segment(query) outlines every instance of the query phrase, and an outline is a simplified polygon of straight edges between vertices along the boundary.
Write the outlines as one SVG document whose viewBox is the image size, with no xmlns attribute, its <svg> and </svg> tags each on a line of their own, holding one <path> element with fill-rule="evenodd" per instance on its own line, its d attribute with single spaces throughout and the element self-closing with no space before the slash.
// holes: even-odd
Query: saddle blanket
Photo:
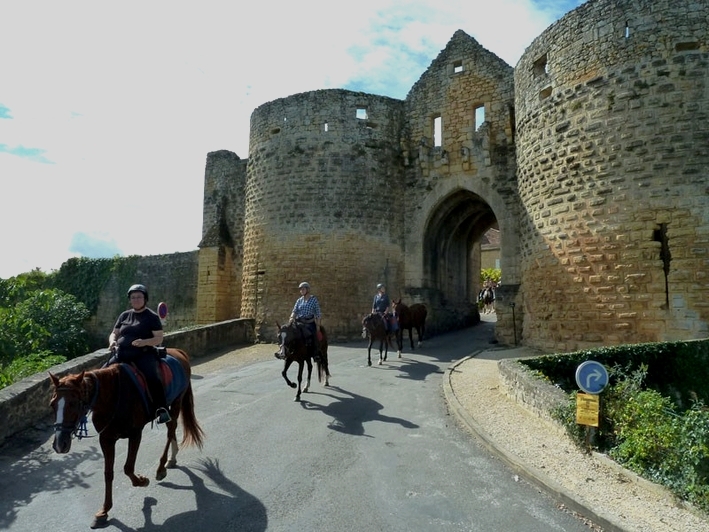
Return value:
<svg viewBox="0 0 709 532">
<path fill-rule="evenodd" d="M 167 405 L 169 406 L 185 389 L 187 385 L 187 378 L 185 372 L 180 363 L 177 359 L 168 354 L 165 358 L 158 360 L 158 370 L 162 381 L 166 396 Z M 140 393 L 146 412 L 150 413 L 149 410 L 147 386 L 145 379 L 142 373 L 138 371 L 136 367 L 131 364 L 121 363 L 120 367 L 130 378 Z"/>
</svg>

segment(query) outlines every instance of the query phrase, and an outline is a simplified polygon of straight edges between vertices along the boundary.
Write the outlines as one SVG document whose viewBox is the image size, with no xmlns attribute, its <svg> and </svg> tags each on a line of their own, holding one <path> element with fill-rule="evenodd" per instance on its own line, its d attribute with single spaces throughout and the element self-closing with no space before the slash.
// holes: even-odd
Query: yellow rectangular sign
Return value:
<svg viewBox="0 0 709 532">
<path fill-rule="evenodd" d="M 577 395 L 577 407 L 576 414 L 577 424 L 587 425 L 595 427 L 599 427 L 599 413 L 600 399 L 598 395 L 579 393 Z"/>
</svg>

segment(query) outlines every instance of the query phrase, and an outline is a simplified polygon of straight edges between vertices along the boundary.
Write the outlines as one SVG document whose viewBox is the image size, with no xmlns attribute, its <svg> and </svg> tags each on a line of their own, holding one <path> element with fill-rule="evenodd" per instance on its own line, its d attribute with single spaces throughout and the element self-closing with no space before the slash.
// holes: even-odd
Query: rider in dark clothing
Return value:
<svg viewBox="0 0 709 532">
<path fill-rule="evenodd" d="M 158 423 L 165 423 L 171 420 L 168 412 L 164 388 L 158 374 L 158 368 L 155 347 L 161 345 L 163 338 L 162 324 L 158 315 L 146 306 L 148 299 L 148 292 L 145 286 L 138 284 L 130 287 L 127 294 L 132 308 L 120 314 L 109 337 L 109 349 L 116 352 L 115 360 L 119 362 L 131 362 L 135 364 L 145 377 L 156 412 L 155 413 Z"/>
</svg>

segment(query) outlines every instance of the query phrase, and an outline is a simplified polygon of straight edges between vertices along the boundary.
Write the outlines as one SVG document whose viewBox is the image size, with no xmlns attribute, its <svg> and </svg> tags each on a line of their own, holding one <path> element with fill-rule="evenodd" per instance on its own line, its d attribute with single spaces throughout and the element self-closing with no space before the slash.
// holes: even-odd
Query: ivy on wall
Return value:
<svg viewBox="0 0 709 532">
<path fill-rule="evenodd" d="M 119 286 L 130 286 L 135 278 L 138 268 L 139 255 L 138 256 L 122 257 L 92 259 L 83 257 L 70 259 L 63 263 L 59 270 L 52 274 L 52 286 L 73 295 L 86 306 L 92 315 L 97 313 L 100 295 L 107 283 L 114 277 L 117 281 Z"/>
</svg>

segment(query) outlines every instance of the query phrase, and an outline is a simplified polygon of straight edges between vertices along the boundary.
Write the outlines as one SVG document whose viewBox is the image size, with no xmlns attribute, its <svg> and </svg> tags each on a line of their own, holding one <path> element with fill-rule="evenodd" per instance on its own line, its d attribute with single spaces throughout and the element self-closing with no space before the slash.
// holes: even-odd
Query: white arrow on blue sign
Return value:
<svg viewBox="0 0 709 532">
<path fill-rule="evenodd" d="M 579 365 L 576 371 L 576 382 L 581 390 L 589 394 L 599 394 L 608 385 L 609 379 L 606 368 L 598 362 L 590 360 Z"/>
</svg>

